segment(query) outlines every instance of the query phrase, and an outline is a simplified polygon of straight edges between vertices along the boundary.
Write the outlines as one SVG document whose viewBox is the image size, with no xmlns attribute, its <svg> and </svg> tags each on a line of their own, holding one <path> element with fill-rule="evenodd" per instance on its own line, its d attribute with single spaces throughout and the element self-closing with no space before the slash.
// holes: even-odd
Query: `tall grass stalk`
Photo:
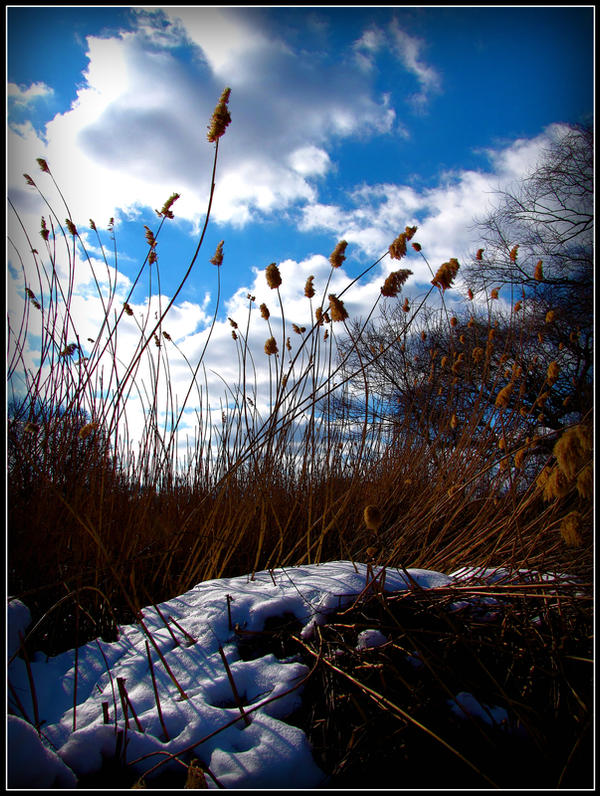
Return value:
<svg viewBox="0 0 600 796">
<path fill-rule="evenodd" d="M 171 297 L 152 318 L 154 284 L 161 293 L 157 248 L 177 194 L 165 202 L 157 229 L 145 232 L 150 248 L 123 300 L 119 283 L 116 233 L 111 219 L 112 265 L 99 229 L 90 221 L 100 251 L 102 274 L 87 250 L 61 193 L 64 211 L 58 212 L 30 176 L 28 182 L 46 203 L 40 254 L 12 202 L 10 207 L 29 249 L 25 254 L 10 237 L 10 250 L 19 261 L 23 310 L 16 318 L 9 312 L 7 366 L 10 402 L 8 422 L 8 555 L 10 591 L 28 601 L 39 618 L 67 592 L 88 588 L 86 612 L 96 621 L 89 634 L 111 624 L 106 600 L 124 617 L 134 618 L 143 604 L 158 603 L 206 579 L 330 559 L 373 560 L 388 566 L 416 566 L 448 571 L 466 564 L 587 571 L 591 542 L 588 533 L 577 546 L 567 546 L 559 531 L 564 516 L 576 509 L 591 528 L 592 502 L 577 495 L 575 479 L 591 460 L 591 450 L 577 465 L 575 476 L 551 497 L 539 484 L 545 466 L 559 466 L 531 430 L 537 402 L 554 386 L 550 378 L 531 401 L 520 387 L 536 364 L 526 314 L 512 312 L 501 347 L 496 345 L 493 300 L 487 300 L 487 314 L 466 325 L 476 308 L 466 301 L 463 336 L 454 333 L 455 321 L 443 297 L 456 273 L 452 260 L 434 274 L 433 283 L 387 339 L 385 326 L 370 346 L 370 321 L 396 298 L 378 296 L 366 320 L 336 319 L 337 301 L 392 253 L 399 260 L 398 247 L 392 247 L 333 296 L 329 291 L 343 241 L 335 250 L 326 284 L 305 292 L 309 327 L 292 324 L 276 282 L 278 316 L 258 317 L 254 297 L 248 296 L 248 317 L 233 328 L 239 375 L 234 384 L 222 378 L 222 395 L 211 394 L 205 358 L 218 321 L 223 244 L 210 262 L 217 267 L 217 301 L 200 355 L 192 362 L 168 332 L 169 314 L 198 261 L 209 223 L 215 188 L 219 141 L 216 137 L 206 217 L 194 253 Z M 396 416 L 374 387 L 373 375 L 391 352 L 412 380 L 412 404 Z M 87 266 L 103 311 L 95 339 L 81 340 L 73 312 L 77 272 Z M 361 517 L 366 504 L 379 505 L 382 515 L 376 552 Z M 188 366 L 189 382 L 182 400 L 172 392 L 173 355 Z M 435 324 L 446 328 L 447 351 L 435 354 L 421 343 Z M 131 310 L 132 295 L 146 273 L 149 299 L 141 319 Z M 192 409 L 196 420 L 193 439 L 180 440 L 185 409 Z M 251 344 L 261 334 L 275 342 L 276 352 L 255 354 Z M 515 387 L 504 405 L 489 403 L 509 383 Z M 132 426 L 136 405 L 145 418 L 141 432 Z M 63 605 L 66 627 L 74 618 L 68 602 Z M 269 372 L 267 393 L 261 389 L 261 373 Z M 128 352 L 123 336 L 138 335 Z M 429 305 L 437 287 L 438 309 Z M 44 160 L 42 174 L 55 179 Z M 407 227 L 406 240 L 417 230 Z"/>
</svg>

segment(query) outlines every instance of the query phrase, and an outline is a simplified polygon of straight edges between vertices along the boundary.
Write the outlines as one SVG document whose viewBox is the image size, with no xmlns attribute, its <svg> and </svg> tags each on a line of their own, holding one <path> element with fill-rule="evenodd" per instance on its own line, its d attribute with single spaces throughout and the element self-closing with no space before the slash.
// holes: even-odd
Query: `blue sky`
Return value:
<svg viewBox="0 0 600 796">
<path fill-rule="evenodd" d="M 170 296 L 187 268 L 205 212 L 213 150 L 205 135 L 210 116 L 223 88 L 230 86 L 232 123 L 221 140 L 212 222 L 195 269 L 172 310 L 181 345 L 193 360 L 213 310 L 216 291 L 215 268 L 207 263 L 220 239 L 225 240 L 220 325 L 215 334 L 215 362 L 227 360 L 228 316 L 245 311 L 246 291 L 259 295 L 265 290 L 262 269 L 272 261 L 282 264 L 282 273 L 300 289 L 310 273 L 326 280 L 327 258 L 340 238 L 348 241 L 347 260 L 337 276 L 337 289 L 382 255 L 407 223 L 419 226 L 417 237 L 434 268 L 450 257 L 465 258 L 478 247 L 471 221 L 489 204 L 494 190 L 517 180 L 534 165 L 543 146 L 562 124 L 591 122 L 593 109 L 593 6 L 542 7 L 153 7 L 143 10 L 124 7 L 23 7 L 7 8 L 8 148 L 8 193 L 36 235 L 44 208 L 21 175 L 26 172 L 51 193 L 34 160 L 45 156 L 69 204 L 80 234 L 94 247 L 86 229 L 92 217 L 107 244 L 106 222 L 115 217 L 119 276 L 125 289 L 145 254 L 144 223 L 156 229 L 155 211 L 173 191 L 182 194 L 158 245 L 162 294 Z M 391 265 L 387 258 L 347 300 L 355 313 L 365 315 Z M 415 272 L 405 291 L 418 294 L 431 277 L 413 252 L 405 264 Z M 86 327 L 98 322 L 84 276 L 76 286 L 82 298 L 80 322 Z M 10 283 L 9 300 L 17 312 L 19 287 Z M 143 290 L 132 297 L 142 306 Z"/>
</svg>

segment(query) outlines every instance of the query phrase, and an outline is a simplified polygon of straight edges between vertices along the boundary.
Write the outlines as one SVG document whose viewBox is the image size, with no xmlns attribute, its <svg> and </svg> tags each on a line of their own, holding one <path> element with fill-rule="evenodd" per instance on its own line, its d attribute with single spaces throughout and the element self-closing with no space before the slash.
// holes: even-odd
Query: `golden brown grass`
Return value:
<svg viewBox="0 0 600 796">
<path fill-rule="evenodd" d="M 119 339 L 124 317 L 131 318 L 130 295 L 151 264 L 159 279 L 158 251 L 162 227 L 172 216 L 176 193 L 164 204 L 156 230 L 146 230 L 148 254 L 125 301 L 118 303 L 113 271 L 96 225 L 91 222 L 107 271 L 102 281 L 68 213 L 66 230 L 52 207 L 41 223 L 41 254 L 29 236 L 30 252 L 21 256 L 25 309 L 22 319 L 9 318 L 8 382 L 15 388 L 8 420 L 8 578 L 10 593 L 21 597 L 39 617 L 68 592 L 85 601 L 88 634 L 97 635 L 111 625 L 107 603 L 125 618 L 144 605 L 171 597 L 203 580 L 280 566 L 339 559 L 361 560 L 372 553 L 373 519 L 363 515 L 365 505 L 379 507 L 377 562 L 389 566 L 413 566 L 448 571 L 465 564 L 563 570 L 585 574 L 590 564 L 592 503 L 590 421 L 556 436 L 556 448 L 546 452 L 531 432 L 532 422 L 557 382 L 561 354 L 559 350 L 534 401 L 523 387 L 536 366 L 527 317 L 515 310 L 500 344 L 491 302 L 483 319 L 468 304 L 464 324 L 446 311 L 443 294 L 456 280 L 460 266 L 454 257 L 438 268 L 427 296 L 436 293 L 442 303 L 436 317 L 448 329 L 443 350 L 434 347 L 420 320 L 426 316 L 426 301 L 404 300 L 404 331 L 365 350 L 366 323 L 355 329 L 341 298 L 310 278 L 304 287 L 313 325 L 299 328 L 291 346 L 280 292 L 281 275 L 275 262 L 265 268 L 266 283 L 278 293 L 281 340 L 271 331 L 272 312 L 262 303 L 259 319 L 250 295 L 247 324 L 236 323 L 233 334 L 239 365 L 239 383 L 225 386 L 221 425 L 211 422 L 213 403 L 200 379 L 204 352 L 190 367 L 189 389 L 183 399 L 170 393 L 168 313 L 196 263 L 210 215 L 211 191 L 205 225 L 196 252 L 169 303 L 156 315 L 136 320 L 139 338 L 128 362 L 119 361 Z M 413 385 L 413 410 L 392 420 L 373 403 L 371 375 L 388 352 L 397 352 Z M 75 271 L 82 260 L 92 270 L 105 317 L 86 357 L 71 315 Z M 269 412 L 263 417 L 256 406 L 256 371 L 249 349 L 249 328 L 268 323 Z M 185 406 L 196 406 L 198 430 L 183 459 L 179 455 L 178 430 Z M 230 121 L 225 91 L 212 119 L 209 139 L 215 143 L 213 189 L 219 139 Z M 128 422 L 128 402 L 135 395 L 143 405 L 146 423 L 139 445 L 132 442 Z M 409 270 L 391 272 L 379 298 L 397 301 Z M 39 353 L 34 367 L 27 357 L 33 313 L 41 319 Z M 407 227 L 383 256 L 401 259 L 417 228 Z M 348 257 L 346 240 L 339 242 L 330 258 L 332 272 Z M 352 384 L 363 403 L 359 416 L 344 404 Z M 65 634 L 54 628 L 58 646 L 72 636 L 72 606 L 65 617 Z M 222 240 L 212 260 L 217 280 L 225 263 Z M 54 179 L 44 160 L 41 171 Z M 206 347 L 217 319 L 217 304 Z M 26 183 L 42 193 L 30 176 Z M 535 279 L 544 279 L 539 263 Z"/>
</svg>

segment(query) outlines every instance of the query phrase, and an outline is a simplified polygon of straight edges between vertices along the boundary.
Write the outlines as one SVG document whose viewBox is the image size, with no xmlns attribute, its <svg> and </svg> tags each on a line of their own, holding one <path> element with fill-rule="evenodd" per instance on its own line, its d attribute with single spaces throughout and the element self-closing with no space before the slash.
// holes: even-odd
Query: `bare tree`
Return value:
<svg viewBox="0 0 600 796">
<path fill-rule="evenodd" d="M 407 333 L 407 318 L 399 302 L 384 305 L 381 319 L 361 333 L 359 349 L 348 360 L 348 367 L 361 372 L 360 379 L 351 382 L 346 410 L 352 410 L 352 391 L 356 390 L 356 413 L 363 411 L 363 379 L 367 377 L 372 411 L 381 422 L 427 439 L 440 438 L 450 447 L 469 421 L 474 444 L 480 444 L 495 409 L 499 391 L 509 383 L 515 385 L 507 405 L 512 408 L 516 436 L 528 437 L 538 426 L 559 430 L 574 412 L 584 415 L 592 407 L 593 325 L 593 131 L 573 126 L 547 147 L 535 169 L 510 191 L 499 193 L 497 207 L 488 217 L 477 222 L 483 249 L 460 271 L 473 294 L 484 292 L 488 302 L 468 301 L 451 319 L 447 311 L 421 308 L 417 332 L 412 326 Z M 492 300 L 500 291 L 509 305 Z M 353 336 L 357 340 L 360 325 L 357 321 Z"/>
</svg>

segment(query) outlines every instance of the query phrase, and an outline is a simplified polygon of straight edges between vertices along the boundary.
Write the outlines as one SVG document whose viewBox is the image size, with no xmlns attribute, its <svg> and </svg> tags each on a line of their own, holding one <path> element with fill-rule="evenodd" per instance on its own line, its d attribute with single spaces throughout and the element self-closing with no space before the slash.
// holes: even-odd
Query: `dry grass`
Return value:
<svg viewBox="0 0 600 796">
<path fill-rule="evenodd" d="M 189 365 L 189 387 L 184 397 L 171 392 L 169 310 L 189 277 L 201 249 L 212 202 L 211 191 L 204 227 L 195 253 L 169 303 L 136 322 L 138 338 L 126 363 L 120 360 L 122 325 L 131 319 L 131 295 L 142 278 L 149 278 L 149 293 L 160 289 L 159 237 L 178 197 L 174 193 L 164 205 L 155 231 L 146 229 L 148 253 L 125 301 L 117 300 L 115 241 L 112 263 L 95 224 L 90 223 L 105 265 L 101 274 L 76 229 L 65 201 L 63 213 L 49 205 L 38 244 L 25 230 L 30 251 L 16 254 L 23 272 L 24 317 L 9 317 L 8 376 L 12 395 L 8 423 L 8 581 L 10 593 L 24 600 L 37 620 L 51 611 L 52 621 L 42 622 L 38 641 L 54 651 L 111 630 L 116 620 L 130 620 L 141 606 L 167 599 L 206 579 L 273 567 L 343 558 L 448 571 L 464 564 L 555 569 L 588 576 L 591 559 L 591 449 L 580 444 L 569 460 L 568 444 L 549 452 L 531 430 L 542 403 L 558 387 L 555 367 L 532 396 L 522 387 L 536 367 L 528 318 L 513 311 L 506 334 L 499 343 L 492 297 L 485 315 L 474 320 L 468 303 L 462 328 L 446 309 L 444 293 L 455 281 L 460 266 L 453 257 L 439 268 L 424 299 L 413 308 L 405 301 L 402 333 L 369 347 L 367 322 L 352 326 L 342 296 L 387 255 L 400 260 L 417 229 L 408 226 L 382 257 L 336 295 L 310 279 L 303 290 L 312 321 L 305 329 L 286 320 L 276 263 L 267 266 L 265 276 L 273 292 L 273 306 L 257 308 L 249 295 L 247 323 L 231 323 L 240 376 L 219 398 L 208 395 L 203 379 L 203 357 Z M 372 378 L 384 356 L 394 352 L 412 386 L 412 409 L 395 418 L 377 404 Z M 105 315 L 95 341 L 81 341 L 73 322 L 72 309 L 76 270 L 84 265 L 91 270 Z M 257 365 L 251 355 L 250 336 L 257 323 L 263 331 L 270 381 L 267 412 L 257 409 Z M 185 407 L 196 408 L 197 435 L 181 458 L 179 428 Z M 393 271 L 373 309 L 397 298 L 409 271 Z M 132 442 L 127 409 L 134 396 L 146 415 L 141 441 Z M 225 92 L 216 118 L 213 187 L 219 139 L 228 123 Z M 446 350 L 434 350 L 427 335 L 434 315 L 438 329 L 446 329 Z M 331 273 L 350 255 L 343 240 L 330 255 Z M 380 514 L 376 535 L 362 515 L 366 506 L 377 506 Z M 220 269 L 225 266 L 222 242 L 211 260 L 220 293 Z M 49 165 L 41 161 L 42 178 L 54 181 Z M 429 297 L 439 297 L 440 309 L 428 310 Z M 580 434 L 591 434 L 591 420 L 584 418 Z M 33 342 L 39 351 L 33 363 L 27 352 Z M 220 424 L 213 421 L 219 400 L 223 411 Z M 28 185 L 45 197 L 37 182 L 27 176 Z M 218 317 L 218 301 L 206 346 Z"/>
<path fill-rule="evenodd" d="M 338 789 L 401 789 L 496 788 L 521 789 L 590 788 L 593 781 L 593 705 L 591 589 L 535 584 L 476 586 L 369 596 L 338 616 L 331 617 L 310 643 L 295 637 L 308 663 L 320 661 L 306 687 L 303 707 L 294 720 L 308 733 L 318 765 L 330 776 L 327 787 Z M 492 710 L 487 723 L 478 713 L 462 714 L 454 699 L 465 692 Z M 356 647 L 359 632 L 377 627 L 386 638 L 384 645 L 362 650 Z"/>
</svg>

